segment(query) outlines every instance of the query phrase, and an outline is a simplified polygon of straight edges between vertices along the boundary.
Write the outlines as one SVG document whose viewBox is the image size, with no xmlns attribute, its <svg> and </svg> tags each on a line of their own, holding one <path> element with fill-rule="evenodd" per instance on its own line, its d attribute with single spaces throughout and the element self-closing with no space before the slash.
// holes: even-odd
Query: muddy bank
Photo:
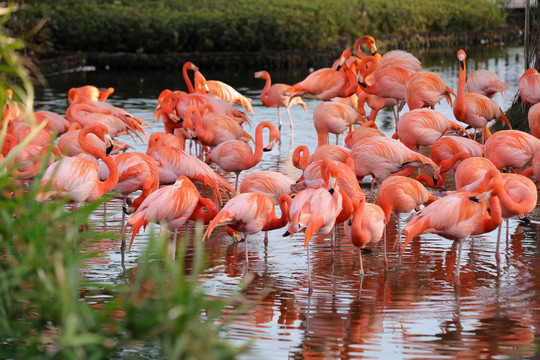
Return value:
<svg viewBox="0 0 540 360">
<path fill-rule="evenodd" d="M 327 66 L 335 60 L 346 47 L 352 48 L 355 39 L 342 39 L 337 43 L 322 49 L 295 51 L 296 50 L 261 52 L 236 52 L 202 53 L 196 52 L 182 53 L 153 54 L 80 52 L 76 53 L 59 53 L 49 54 L 47 58 L 34 61 L 44 75 L 85 66 L 94 66 L 98 68 L 123 69 L 178 69 L 185 61 L 192 61 L 202 68 L 209 69 L 221 69 L 259 68 L 270 69 L 307 66 L 317 68 Z M 507 43 L 515 43 L 521 41 L 522 37 L 521 29 L 517 27 L 500 28 L 473 32 L 458 32 L 434 34 L 418 34 L 411 36 L 381 36 L 376 38 L 380 54 L 392 49 L 402 49 L 415 52 L 435 51 L 442 48 L 455 48 L 478 44 L 486 44 L 486 46 L 501 46 Z"/>
</svg>

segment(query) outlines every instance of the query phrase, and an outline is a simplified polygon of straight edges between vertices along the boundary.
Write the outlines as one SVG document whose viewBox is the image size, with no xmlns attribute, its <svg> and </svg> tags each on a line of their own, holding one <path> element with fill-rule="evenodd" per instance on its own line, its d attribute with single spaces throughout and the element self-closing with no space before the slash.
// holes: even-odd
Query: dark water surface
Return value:
<svg viewBox="0 0 540 360">
<path fill-rule="evenodd" d="M 540 324 L 540 252 L 537 246 L 540 216 L 537 211 L 529 215 L 532 224 L 520 225 L 514 218 L 509 221 L 508 234 L 502 244 L 501 265 L 498 270 L 494 257 L 496 231 L 466 240 L 462 257 L 461 287 L 454 287 L 453 278 L 456 250 L 451 241 L 432 234 L 422 235 L 411 242 L 400 263 L 391 245 L 396 235 L 397 219 L 393 214 L 389 224 L 389 271 L 385 272 L 381 245 L 373 247 L 371 253 L 363 255 L 366 274 L 360 279 L 357 250 L 344 235 L 332 252 L 327 237 L 316 235 L 312 241 L 311 259 L 314 289 L 310 296 L 307 290 L 307 262 L 302 235 L 284 238 L 282 230 L 270 231 L 268 245 L 263 244 L 263 233 L 249 236 L 249 271 L 253 279 L 245 292 L 254 303 L 247 313 L 235 320 L 228 335 L 233 342 L 255 338 L 249 358 L 266 359 L 300 358 L 417 359 L 507 359 L 540 358 L 536 345 Z M 69 88 L 89 84 L 104 88 L 112 86 L 116 89 L 109 102 L 152 124 L 151 132 L 164 130 L 152 117 L 158 95 L 164 88 L 185 90 L 179 64 L 176 72 L 111 71 L 73 72 L 49 76 L 47 88 L 36 89 L 36 110 L 49 110 L 64 114 L 67 107 L 66 95 Z M 237 290 L 245 275 L 244 243 L 236 243 L 219 227 L 204 245 L 211 262 L 202 277 L 202 285 L 209 295 L 226 295 Z M 261 163 L 251 170 L 276 170 L 295 179 L 301 172 L 292 165 L 291 157 L 295 147 L 305 143 L 313 152 L 317 142 L 312 120 L 313 110 L 321 101 L 306 99 L 308 113 L 295 106 L 291 111 L 296 125 L 292 140 L 285 113 L 282 143 L 264 155 Z M 138 257 L 150 238 L 148 229 L 136 237 L 132 250 L 125 254 L 124 269 L 118 239 L 103 239 L 95 245 L 102 255 L 82 270 L 86 277 L 97 282 L 123 283 L 136 268 Z M 494 70 L 510 88 L 504 97 L 494 97 L 504 111 L 508 109 L 517 91 L 517 82 L 523 71 L 523 48 L 508 47 L 503 49 L 468 48 L 467 66 L 469 73 L 477 69 Z M 258 97 L 265 82 L 252 76 L 259 68 L 231 72 L 201 70 L 207 79 L 223 80 L 253 100 L 254 124 L 267 119 L 277 125 L 277 109 L 263 107 Z M 417 54 L 425 69 L 438 73 L 452 89 L 457 89 L 458 67 L 455 50 L 425 55 Z M 95 214 L 96 223 L 103 221 L 106 210 L 105 230 L 120 234 L 121 201 L 114 199 Z M 308 68 L 271 72 L 274 81 L 292 84 L 303 79 L 308 73 Z M 385 109 L 377 118 L 378 125 L 389 136 L 394 130 L 392 112 Z M 146 152 L 146 144 L 133 142 L 128 135 L 118 139 L 132 144 L 136 151 Z M 437 109 L 454 121 L 451 107 L 443 102 Z M 194 236 L 190 229 L 185 237 L 191 242 Z M 225 175 L 233 184 L 235 175 Z M 406 214 L 402 214 L 401 225 L 405 224 Z"/>
</svg>

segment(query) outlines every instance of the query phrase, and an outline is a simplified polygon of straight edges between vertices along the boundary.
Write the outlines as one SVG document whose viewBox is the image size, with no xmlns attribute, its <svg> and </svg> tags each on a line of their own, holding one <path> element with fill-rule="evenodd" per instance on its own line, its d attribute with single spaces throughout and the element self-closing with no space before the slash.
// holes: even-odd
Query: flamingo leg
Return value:
<svg viewBox="0 0 540 360">
<path fill-rule="evenodd" d="M 385 271 L 388 270 L 388 263 L 386 247 L 387 241 L 387 221 L 385 218 L 384 225 L 383 244 L 383 255 L 385 267 Z"/>
<path fill-rule="evenodd" d="M 238 187 L 239 173 L 236 173 L 235 188 L 235 192 L 237 192 Z"/>
<path fill-rule="evenodd" d="M 293 125 L 292 118 L 290 112 L 290 110 L 287 106 L 287 111 L 289 119 L 290 124 L 291 136 L 291 140 L 293 137 Z"/>
<path fill-rule="evenodd" d="M 360 248 L 358 248 L 359 260 L 360 265 L 359 274 L 360 278 L 362 278 L 364 274 L 363 263 L 362 252 Z"/>
<path fill-rule="evenodd" d="M 281 114 L 281 107 L 278 106 L 278 116 L 279 122 L 278 129 L 281 134 L 282 125 Z M 291 130 L 292 128 L 292 120 L 291 122 Z M 290 119 L 290 115 L 289 113 L 289 117 Z M 281 142 L 281 138 L 280 136 L 280 140 Z"/>
<path fill-rule="evenodd" d="M 307 248 L 307 259 L 308 277 L 308 284 L 309 294 L 311 294 L 313 288 L 312 283 L 311 277 L 310 258 L 310 245 L 308 241 Z"/>
<path fill-rule="evenodd" d="M 176 252 L 176 244 L 177 240 L 178 228 L 177 228 L 174 230 L 173 237 L 171 245 L 171 252 L 173 262 L 175 260 Z"/>
<path fill-rule="evenodd" d="M 455 285 L 460 285 L 460 266 L 462 250 L 464 239 L 459 239 L 458 242 L 458 253 L 456 259 L 455 277 L 454 280 Z"/>
<path fill-rule="evenodd" d="M 247 233 L 244 240 L 245 242 L 245 252 L 246 268 L 246 273 L 248 272 L 249 266 L 248 248 L 247 235 Z"/>
<path fill-rule="evenodd" d="M 503 226 L 499 225 L 497 235 L 497 241 L 496 245 L 495 258 L 497 263 L 497 267 L 501 266 L 500 265 L 500 241 L 502 229 L 502 227 Z"/>
</svg>

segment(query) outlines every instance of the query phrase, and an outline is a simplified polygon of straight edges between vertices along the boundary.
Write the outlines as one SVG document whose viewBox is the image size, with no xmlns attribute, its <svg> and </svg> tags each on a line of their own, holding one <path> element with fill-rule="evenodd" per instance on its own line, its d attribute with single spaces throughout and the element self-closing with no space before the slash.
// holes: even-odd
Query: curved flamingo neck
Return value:
<svg viewBox="0 0 540 360">
<path fill-rule="evenodd" d="M 292 160 L 294 166 L 302 170 L 306 170 L 305 169 L 309 164 L 309 150 L 307 146 L 305 145 L 299 145 L 294 151 Z"/>
<path fill-rule="evenodd" d="M 451 158 L 440 162 L 440 171 L 441 173 L 445 173 L 451 169 L 458 161 L 472 157 L 469 153 L 465 152 L 460 152 L 458 153 L 457 153 Z"/>
<path fill-rule="evenodd" d="M 271 123 L 267 122 L 268 121 L 264 121 L 260 123 L 259 123 L 256 129 L 255 140 L 255 150 L 252 154 L 251 158 L 250 159 L 252 164 L 256 165 L 262 159 L 263 151 L 263 136 L 262 132 L 264 128 L 268 128 L 270 131 L 271 127 Z"/>
<path fill-rule="evenodd" d="M 365 198 L 364 200 L 358 201 L 354 203 L 353 218 L 351 224 L 350 223 L 351 229 L 351 239 L 350 239 L 354 246 L 361 248 L 363 248 L 367 242 L 366 234 L 362 226 L 362 217 L 364 212 L 365 206 Z"/>
<path fill-rule="evenodd" d="M 265 76 L 263 77 L 265 80 L 265 84 L 261 92 L 260 97 L 261 102 L 266 106 L 270 106 L 269 101 L 267 97 L 268 90 L 270 89 L 271 85 L 271 80 L 270 75 L 265 74 Z"/>
<path fill-rule="evenodd" d="M 424 173 L 419 174 L 416 178 L 417 181 L 422 182 L 427 186 L 433 188 L 440 188 L 444 183 L 446 179 L 446 173 L 441 172 L 439 181 L 437 179 L 437 184 L 435 184 L 435 180 L 431 177 Z"/>
<path fill-rule="evenodd" d="M 209 224 L 212 219 L 217 215 L 217 207 L 215 203 L 211 199 L 200 197 L 199 201 L 197 206 L 193 212 L 190 218 L 197 221 L 202 222 L 205 224 Z M 206 212 L 202 209 L 206 209 Z"/>
<path fill-rule="evenodd" d="M 207 131 L 202 122 L 201 116 L 200 112 L 198 108 L 194 106 L 189 106 L 185 113 L 184 120 L 184 124 L 185 124 L 184 128 L 191 128 L 195 130 L 197 138 L 202 142 L 206 143 L 210 142 L 211 133 Z M 193 121 L 192 118 L 192 113 L 193 115 Z"/>
<path fill-rule="evenodd" d="M 103 139 L 104 132 L 108 132 L 107 128 L 104 125 L 98 124 L 97 125 L 87 126 L 80 131 L 78 138 L 80 146 L 90 154 L 102 160 L 109 170 L 109 175 L 107 179 L 102 182 L 98 180 L 96 188 L 98 197 L 111 191 L 118 182 L 119 174 L 117 165 L 113 158 L 109 156 L 102 150 L 92 145 L 87 136 L 90 132 Z"/>
<path fill-rule="evenodd" d="M 465 114 L 466 109 L 465 108 L 465 96 L 466 74 L 466 67 L 465 60 L 462 61 L 464 62 L 460 62 L 459 69 L 459 75 L 456 96 L 453 109 L 454 114 L 458 120 L 463 118 Z"/>
<path fill-rule="evenodd" d="M 278 203 L 281 210 L 281 215 L 279 218 L 275 216 L 275 212 L 273 218 L 268 221 L 267 225 L 261 230 L 268 231 L 281 228 L 287 225 L 289 221 L 289 211 L 292 200 L 288 194 L 283 194 L 278 198 Z"/>
<path fill-rule="evenodd" d="M 187 62 L 183 65 L 183 69 L 182 69 L 184 80 L 185 80 L 189 95 L 195 92 L 194 89 L 193 85 L 188 75 L 187 70 L 193 65 L 189 62 Z"/>
</svg>

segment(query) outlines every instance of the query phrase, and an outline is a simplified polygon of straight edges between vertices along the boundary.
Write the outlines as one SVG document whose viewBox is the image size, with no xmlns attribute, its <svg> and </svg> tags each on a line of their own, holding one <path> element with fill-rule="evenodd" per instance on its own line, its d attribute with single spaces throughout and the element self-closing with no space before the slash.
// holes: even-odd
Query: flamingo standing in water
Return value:
<svg viewBox="0 0 540 360">
<path fill-rule="evenodd" d="M 504 130 L 497 132 L 489 137 L 486 142 L 484 147 L 485 157 L 492 161 L 497 169 L 501 169 L 507 167 L 520 169 L 525 166 L 540 149 L 540 140 L 529 133 L 517 130 Z"/>
<path fill-rule="evenodd" d="M 502 180 L 499 171 L 492 167 L 485 176 L 481 188 L 486 192 L 457 192 L 443 197 L 422 209 L 404 228 L 403 232 L 406 236 L 402 252 L 404 252 L 409 242 L 417 235 L 424 233 L 433 233 L 458 242 L 458 254 L 456 258 L 456 264 L 454 281 L 456 285 L 460 285 L 460 264 L 463 242 L 468 236 L 490 232 L 500 225 L 502 218 L 500 202 L 497 197 L 502 190 Z"/>
<path fill-rule="evenodd" d="M 286 110 L 289 118 L 291 133 L 291 140 L 293 136 L 293 124 L 290 112 L 290 107 L 296 105 L 300 105 L 307 113 L 307 109 L 306 105 L 300 96 L 290 97 L 292 96 L 286 96 L 282 94 L 290 85 L 281 83 L 277 83 L 271 84 L 271 77 L 267 71 L 259 71 L 254 74 L 254 78 L 259 78 L 265 80 L 265 85 L 260 95 L 260 99 L 263 104 L 268 107 L 277 107 L 278 111 L 279 126 L 278 129 L 280 133 L 282 124 L 281 115 L 281 109 L 283 106 Z"/>
<path fill-rule="evenodd" d="M 102 102 L 106 101 L 109 96 L 114 92 L 114 88 L 110 87 L 103 91 L 92 85 L 86 85 L 84 86 L 71 88 L 68 92 L 68 100 L 67 98 L 69 104 L 91 101 L 98 101 Z"/>
<path fill-rule="evenodd" d="M 475 93 L 465 93 L 466 77 L 466 67 L 465 63 L 466 55 L 465 51 L 461 49 L 457 52 L 457 57 L 459 61 L 459 73 L 457 94 L 454 102 L 453 111 L 454 115 L 457 120 L 467 124 L 476 129 L 484 128 L 489 122 L 495 119 L 499 119 L 511 129 L 512 129 L 510 122 L 495 101 L 483 95 Z M 483 130 L 482 135 L 482 143 L 484 143 L 486 137 Z"/>
<path fill-rule="evenodd" d="M 489 70 L 481 69 L 473 72 L 468 76 L 466 82 L 466 86 L 469 92 L 479 93 L 489 98 L 493 98 L 497 92 L 503 94 L 505 91 L 509 89 L 508 85 L 501 81 L 498 75 L 494 72 Z"/>
<path fill-rule="evenodd" d="M 112 190 L 118 181 L 118 167 L 115 161 L 108 155 L 113 146 L 108 129 L 104 124 L 95 124 L 90 126 L 86 126 L 79 134 L 79 142 L 84 150 L 95 157 L 101 159 L 106 165 L 109 170 L 109 177 L 104 181 L 99 180 L 97 162 L 83 158 L 67 157 L 57 161 L 47 168 L 41 180 L 41 184 L 52 188 L 43 190 L 37 197 L 39 201 L 43 201 L 52 196 L 68 196 L 78 207 L 82 202 L 89 201 L 94 201 L 100 198 L 104 194 Z M 87 137 L 89 133 L 100 134 L 104 134 L 105 143 L 108 144 L 106 151 L 101 150 L 90 143 Z"/>
<path fill-rule="evenodd" d="M 239 189 L 240 193 L 254 192 L 266 194 L 270 197 L 275 204 L 278 204 L 279 197 L 283 194 L 291 194 L 291 187 L 295 182 L 294 180 L 279 172 L 273 171 L 255 171 L 243 177 Z"/>
<path fill-rule="evenodd" d="M 251 235 L 263 231 L 268 231 L 281 228 L 287 224 L 289 220 L 289 213 L 290 197 L 286 194 L 282 194 L 279 198 L 278 202 L 281 210 L 281 217 L 276 216 L 274 203 L 270 197 L 264 194 L 258 193 L 241 193 L 230 199 L 210 223 L 203 237 L 203 241 L 211 235 L 215 227 L 221 225 L 227 225 L 234 230 L 245 234 L 245 249 L 246 271 L 249 265 L 247 235 Z"/>
<path fill-rule="evenodd" d="M 231 140 L 223 142 L 211 150 L 207 155 L 212 161 L 219 165 L 220 168 L 227 172 L 236 172 L 235 191 L 238 189 L 238 181 L 240 172 L 251 168 L 257 165 L 262 160 L 263 151 L 270 151 L 279 139 L 280 135 L 274 125 L 267 121 L 260 122 L 256 128 L 255 143 L 255 152 L 245 141 L 235 140 Z M 269 144 L 263 149 L 263 141 L 262 132 L 264 128 L 270 129 L 269 138 Z"/>
<path fill-rule="evenodd" d="M 365 118 L 361 115 L 353 108 L 344 104 L 336 102 L 323 102 L 316 107 L 313 113 L 313 122 L 317 133 L 318 141 L 318 147 L 327 144 L 329 132 L 330 133 L 336 134 L 336 146 L 339 135 L 342 134 L 354 124 L 360 124 L 365 122 Z M 342 146 L 344 141 L 344 135 L 342 141 Z"/>
<path fill-rule="evenodd" d="M 337 97 L 348 97 L 355 93 L 357 88 L 356 77 L 353 71 L 346 65 L 346 61 L 351 55 L 351 50 L 345 49 L 340 57 L 340 65 L 336 70 L 329 68 L 322 68 L 310 74 L 302 81 L 287 88 L 282 94 L 286 96 L 290 96 L 294 97 L 309 94 L 322 101 L 327 101 Z"/>
<path fill-rule="evenodd" d="M 135 237 L 138 233 L 141 227 L 146 227 L 149 222 L 159 223 L 162 232 L 168 229 L 174 229 L 174 234 L 173 243 L 175 243 L 177 235 L 178 229 L 186 223 L 192 216 L 196 220 L 205 221 L 197 217 L 206 212 L 196 210 L 199 208 L 205 208 L 209 218 L 216 214 L 217 210 L 213 202 L 202 197 L 193 183 L 186 176 L 180 176 L 174 184 L 163 187 L 153 192 L 143 201 L 139 207 L 126 223 L 122 232 L 124 234 L 128 226 L 131 226 L 132 236 L 129 247 L 130 250 Z"/>
</svg>

